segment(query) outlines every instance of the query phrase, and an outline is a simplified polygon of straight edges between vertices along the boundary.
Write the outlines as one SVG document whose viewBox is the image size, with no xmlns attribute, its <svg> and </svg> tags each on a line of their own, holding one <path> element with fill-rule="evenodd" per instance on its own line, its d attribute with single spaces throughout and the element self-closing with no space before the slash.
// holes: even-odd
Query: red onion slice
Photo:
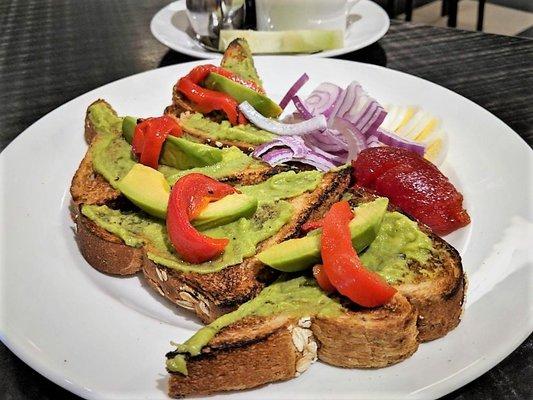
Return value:
<svg viewBox="0 0 533 400">
<path fill-rule="evenodd" d="M 407 149 L 413 151 L 422 156 L 424 155 L 426 147 L 424 144 L 404 139 L 393 133 L 387 130 L 381 128 L 376 131 L 376 135 L 379 141 L 385 144 L 393 147 L 397 147 Z"/>
<path fill-rule="evenodd" d="M 367 147 L 366 140 L 365 136 L 350 122 L 344 119 L 336 117 L 334 120 L 334 124 L 344 136 L 348 145 L 347 147 L 348 153 L 347 158 L 347 162 L 351 161 L 355 159 L 359 153 Z"/>
<path fill-rule="evenodd" d="M 292 99 L 293 102 L 301 117 L 306 120 L 313 118 L 313 114 L 309 111 L 299 97 L 299 96 L 295 95 Z"/>
<path fill-rule="evenodd" d="M 262 129 L 278 135 L 303 135 L 317 130 L 322 131 L 327 129 L 327 121 L 324 115 L 319 115 L 307 120 L 293 124 L 287 124 L 265 117 L 254 109 L 249 103 L 245 101 L 239 105 L 239 109 L 247 118 L 251 122 L 258 127 Z"/>
<path fill-rule="evenodd" d="M 282 99 L 279 104 L 279 105 L 282 109 L 286 109 L 285 108 L 291 100 L 301 88 L 309 79 L 309 77 L 305 72 L 291 87 Z"/>
<path fill-rule="evenodd" d="M 323 82 L 311 92 L 311 94 L 306 98 L 304 103 L 307 110 L 313 115 L 322 114 L 329 118 L 342 91 L 340 87 L 334 84 L 327 82 Z"/>
</svg>

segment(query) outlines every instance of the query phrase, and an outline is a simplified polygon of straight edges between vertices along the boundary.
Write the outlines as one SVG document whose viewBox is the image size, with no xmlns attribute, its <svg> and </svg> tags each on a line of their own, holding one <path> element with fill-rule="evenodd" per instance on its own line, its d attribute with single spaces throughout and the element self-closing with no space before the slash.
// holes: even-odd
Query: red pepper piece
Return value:
<svg viewBox="0 0 533 400">
<path fill-rule="evenodd" d="M 362 264 L 352 244 L 348 225 L 354 215 L 347 201 L 341 201 L 334 204 L 323 219 L 323 227 L 321 243 L 321 252 L 324 270 L 330 282 L 340 293 L 359 305 L 366 307 L 375 307 L 385 304 L 396 293 L 396 289 L 391 286 L 375 272 L 367 270 Z"/>
<path fill-rule="evenodd" d="M 228 195 L 237 192 L 235 188 L 227 184 L 221 183 L 202 174 L 192 173 L 181 178 L 174 184 L 169 199 L 166 224 L 169 237 L 176 251 L 183 260 L 192 263 L 201 263 L 213 259 L 222 253 L 229 242 L 228 238 L 211 238 L 201 233 L 193 227 L 190 221 L 211 201 L 220 199 Z"/>
<path fill-rule="evenodd" d="M 336 291 L 335 287 L 332 285 L 324 270 L 323 265 L 319 264 L 318 264 L 313 267 L 313 275 L 317 282 L 319 286 L 324 292 L 328 293 L 332 293 Z"/>
<path fill-rule="evenodd" d="M 211 65 L 203 65 L 193 68 L 189 74 L 181 78 L 178 82 L 176 88 L 191 101 L 196 104 L 199 111 L 203 113 L 207 113 L 216 110 L 220 110 L 224 112 L 232 125 L 243 124 L 247 122 L 245 117 L 238 109 L 238 103 L 230 96 L 226 94 L 201 87 L 200 84 L 206 78 L 210 72 L 218 73 L 239 83 L 243 84 L 259 92 L 259 88 L 252 82 L 245 81 L 239 78 L 234 74 L 222 68 Z"/>
<path fill-rule="evenodd" d="M 321 218 L 320 220 L 310 221 L 307 222 L 303 224 L 301 229 L 303 232 L 304 233 L 310 232 L 311 231 L 322 227 L 323 221 Z"/>
<path fill-rule="evenodd" d="M 207 64 L 196 67 L 191 70 L 187 76 L 195 83 L 199 84 L 205 80 L 209 74 L 209 73 L 213 72 L 223 76 L 233 81 L 249 88 L 261 94 L 264 94 L 264 90 L 258 86 L 255 82 L 249 81 L 242 78 L 227 69 L 210 64 Z"/>
<path fill-rule="evenodd" d="M 178 137 L 182 135 L 182 130 L 178 123 L 173 117 L 165 116 L 154 118 L 149 118 L 143 121 L 136 126 L 132 142 L 132 150 L 139 162 L 152 168 L 157 169 L 162 148 L 164 142 L 169 134 Z"/>
</svg>

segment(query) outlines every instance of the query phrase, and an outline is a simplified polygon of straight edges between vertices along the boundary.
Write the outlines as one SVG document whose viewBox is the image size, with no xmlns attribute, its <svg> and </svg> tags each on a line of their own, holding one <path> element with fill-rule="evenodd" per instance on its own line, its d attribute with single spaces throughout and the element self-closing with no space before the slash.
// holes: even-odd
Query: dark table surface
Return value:
<svg viewBox="0 0 533 400">
<path fill-rule="evenodd" d="M 92 89 L 125 76 L 166 65 L 189 61 L 193 58 L 170 51 L 153 38 L 149 30 L 150 18 L 169 1 L 123 1 L 113 0 L 68 1 L 50 0 L 10 1 L 0 0 L 0 150 L 36 120 L 65 102 Z M 382 65 L 427 79 L 459 93 L 484 107 L 507 123 L 532 147 L 533 139 L 533 40 L 393 22 L 388 34 L 377 43 L 362 50 L 343 55 L 338 58 Z M 531 335 L 524 343 L 496 367 L 469 384 L 448 395 L 445 399 L 520 399 L 533 398 L 533 340 Z M 73 399 L 78 398 L 41 376 L 23 363 L 0 343 L 0 399 Z"/>
</svg>

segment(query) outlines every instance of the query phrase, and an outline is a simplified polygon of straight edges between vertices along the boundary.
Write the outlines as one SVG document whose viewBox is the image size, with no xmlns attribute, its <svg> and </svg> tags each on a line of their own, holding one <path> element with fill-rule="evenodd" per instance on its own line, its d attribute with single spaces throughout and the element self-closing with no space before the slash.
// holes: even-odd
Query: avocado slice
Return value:
<svg viewBox="0 0 533 400">
<path fill-rule="evenodd" d="M 167 210 L 170 193 L 170 186 L 161 172 L 141 164 L 136 163 L 125 177 L 118 182 L 118 189 L 133 203 L 148 214 L 161 219 L 165 219 Z M 205 229 L 227 224 L 236 220 L 242 217 L 248 217 L 254 214 L 257 208 L 258 202 L 257 198 L 244 194 L 234 194 L 227 196 L 220 200 L 209 204 L 191 223 L 199 229 Z"/>
<path fill-rule="evenodd" d="M 181 170 L 212 165 L 218 162 L 222 161 L 222 154 L 221 150 L 207 145 L 190 141 L 186 139 L 173 136 L 168 136 L 163 146 L 160 159 L 161 163 Z"/>
<path fill-rule="evenodd" d="M 242 217 L 246 218 L 252 216 L 256 211 L 258 204 L 258 200 L 254 197 L 244 194 L 231 194 L 215 202 L 210 203 L 192 222 L 195 227 L 202 230 L 230 223 Z"/>
<path fill-rule="evenodd" d="M 131 116 L 127 116 L 123 118 L 122 125 L 122 131 L 124 138 L 127 142 L 131 144 L 132 143 L 135 130 L 137 123 L 137 118 Z"/>
<path fill-rule="evenodd" d="M 170 193 L 170 187 L 163 174 L 156 170 L 142 164 L 137 163 L 131 169 L 126 176 L 119 181 L 117 185 L 119 191 L 133 203 L 147 213 L 165 220 L 168 201 Z"/>
<path fill-rule="evenodd" d="M 251 51 L 247 41 L 241 38 L 238 38 L 231 41 L 225 50 L 220 66 L 234 73 L 244 79 L 255 83 L 260 87 L 262 87 L 262 83 L 255 67 Z"/>
<path fill-rule="evenodd" d="M 280 115 L 282 111 L 281 107 L 266 96 L 259 93 L 243 85 L 216 73 L 211 72 L 205 80 L 204 85 L 210 89 L 228 94 L 232 97 L 239 103 L 246 101 L 252 105 L 256 110 L 266 117 L 276 117 Z"/>
<path fill-rule="evenodd" d="M 161 152 L 160 161 L 162 164 L 182 170 L 198 167 L 202 167 L 212 165 L 223 160 L 221 150 L 210 146 L 190 141 L 186 139 L 173 136 L 168 136 L 164 144 Z M 122 127 L 122 132 L 126 141 L 131 144 L 133 139 L 134 134 L 137 123 L 137 118 L 129 116 L 123 118 Z"/>
<path fill-rule="evenodd" d="M 320 262 L 321 258 L 320 253 L 321 231 L 315 231 L 302 238 L 288 240 L 270 247 L 256 255 L 259 260 L 265 264 L 275 269 L 285 272 L 294 272 L 306 269 Z M 366 248 L 377 236 L 384 215 L 388 205 L 388 199 L 384 198 L 379 198 L 371 202 L 362 204 L 355 208 L 354 212 L 356 216 L 349 224 L 353 247 L 359 252 Z"/>
</svg>

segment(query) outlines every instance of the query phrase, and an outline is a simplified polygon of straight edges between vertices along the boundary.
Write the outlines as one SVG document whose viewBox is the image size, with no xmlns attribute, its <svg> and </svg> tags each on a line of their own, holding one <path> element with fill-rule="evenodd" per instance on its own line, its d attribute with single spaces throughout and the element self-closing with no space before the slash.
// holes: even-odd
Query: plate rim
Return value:
<svg viewBox="0 0 533 400">
<path fill-rule="evenodd" d="M 432 384 L 432 394 L 444 395 L 465 385 L 485 373 L 498 364 L 506 357 L 523 343 L 532 332 L 525 329 L 521 335 L 515 335 L 515 340 L 507 342 L 497 354 L 493 353 L 478 364 L 477 368 L 467 368 L 459 379 L 456 375 L 448 377 L 442 381 Z M 77 395 L 91 399 L 100 397 L 99 394 L 83 390 L 83 386 L 73 381 L 69 380 L 52 368 L 47 368 L 44 361 L 32 354 L 28 347 L 19 346 L 4 333 L 4 329 L 0 327 L 0 340 L 19 358 L 37 372 L 53 382 Z M 178 68 L 200 64 L 206 60 L 196 60 L 140 72 L 112 81 L 88 91 L 66 102 L 43 116 L 26 128 L 0 152 L 0 164 L 7 154 L 12 152 L 22 138 L 28 135 L 28 131 L 44 119 L 49 118 L 51 114 L 60 113 L 62 109 L 83 97 L 124 80 L 134 78 L 160 70 Z M 443 89 L 465 100 L 472 106 L 477 108 L 512 131 L 519 140 L 516 144 L 532 151 L 526 141 L 513 129 L 497 116 L 473 101 L 450 89 L 420 77 L 401 71 L 381 66 L 346 60 L 319 58 L 318 62 L 331 63 L 359 64 L 366 68 L 373 68 L 385 70 L 389 73 L 403 75 L 423 81 L 427 84 Z M 271 59 L 276 62 L 280 62 L 280 56 L 256 56 L 262 59 Z M 0 258 L 0 272 L 5 269 L 4 261 Z M 287 59 L 294 59 L 294 57 L 282 56 Z M 408 396 L 417 397 L 414 392 Z"/>
<path fill-rule="evenodd" d="M 374 2 L 369 0 L 359 0 L 360 3 L 363 3 L 370 7 L 375 7 L 374 11 L 379 14 L 384 23 L 374 36 L 366 40 L 354 45 L 338 49 L 328 50 L 312 54 L 278 55 L 285 57 L 299 57 L 322 58 L 327 58 L 345 54 L 362 49 L 380 40 L 387 33 L 390 28 L 390 19 L 385 11 L 381 6 Z M 211 51 L 205 49 L 197 50 L 178 46 L 173 42 L 160 35 L 156 27 L 157 22 L 168 9 L 177 3 L 183 3 L 184 0 L 175 0 L 157 11 L 152 18 L 150 22 L 150 30 L 155 39 L 165 46 L 174 51 L 190 56 L 205 59 L 215 58 L 223 54 Z M 357 2 L 353 7 L 357 7 Z"/>
</svg>

